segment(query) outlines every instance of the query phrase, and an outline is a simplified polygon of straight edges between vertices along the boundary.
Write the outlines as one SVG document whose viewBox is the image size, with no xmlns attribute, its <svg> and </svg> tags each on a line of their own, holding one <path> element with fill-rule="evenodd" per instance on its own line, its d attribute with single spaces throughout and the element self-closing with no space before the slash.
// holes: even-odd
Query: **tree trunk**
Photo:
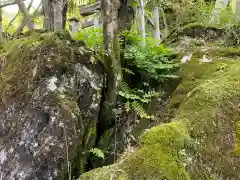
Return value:
<svg viewBox="0 0 240 180">
<path fill-rule="evenodd" d="M 0 42 L 4 41 L 3 40 L 3 33 L 2 20 L 2 10 L 0 7 Z M 1 0 L 0 1 L 0 6 L 1 4 Z"/>
<path fill-rule="evenodd" d="M 66 0 L 64 0 L 63 11 L 63 16 L 62 29 L 65 29 L 67 18 L 67 13 L 68 5 L 68 1 Z"/>
<path fill-rule="evenodd" d="M 12 17 L 12 19 L 9 23 L 5 30 L 6 34 L 8 31 L 8 30 L 12 25 L 12 24 L 16 19 L 19 15 L 20 13 L 20 8 L 17 13 L 14 17 L 13 19 Z M 28 12 L 31 8 L 32 6 L 32 4 L 34 0 L 31 0 L 31 1 L 27 8 Z"/>
<path fill-rule="evenodd" d="M 52 3 L 51 1 L 53 0 L 42 0 L 43 8 L 44 19 L 43 22 L 43 29 L 49 30 L 50 31 L 54 31 L 54 20 Z"/>
<path fill-rule="evenodd" d="M 218 23 L 219 21 L 219 17 L 221 10 L 225 9 L 226 8 L 228 4 L 228 0 L 216 0 L 215 7 L 212 13 L 212 16 L 210 21 L 211 25 L 213 23 Z"/>
<path fill-rule="evenodd" d="M 239 23 L 240 19 L 240 0 L 236 0 L 235 3 L 236 1 L 236 12 L 235 10 L 236 14 L 236 19 Z"/>
<path fill-rule="evenodd" d="M 117 93 L 120 83 L 122 79 L 121 69 L 120 58 L 119 33 L 118 24 L 118 10 L 119 4 L 118 0 L 103 0 L 101 1 L 101 5 L 103 20 L 103 33 L 104 39 L 105 55 L 108 66 L 107 88 L 105 99 L 106 103 L 112 107 L 108 110 L 112 110 L 115 107 L 117 98 Z"/>
<path fill-rule="evenodd" d="M 135 11 L 133 7 L 129 5 L 129 0 L 120 0 L 120 6 L 118 15 L 119 27 L 119 31 L 128 30 L 129 30 L 133 27 L 132 26 L 135 16 Z"/>
<path fill-rule="evenodd" d="M 169 30 L 167 22 L 167 20 L 164 9 L 161 7 L 160 9 L 161 15 L 163 19 L 165 31 L 164 29 L 164 36 L 163 35 L 162 33 L 162 37 L 166 38 L 165 37 L 167 37 L 169 34 Z"/>
<path fill-rule="evenodd" d="M 22 0 L 15 0 L 16 2 L 16 3 L 23 14 L 23 22 L 27 24 L 27 26 L 30 31 L 34 29 L 34 26 L 32 22 L 31 21 L 31 16 L 24 3 Z"/>
<path fill-rule="evenodd" d="M 44 21 L 43 25 L 44 29 L 46 29 L 50 31 L 55 31 L 66 28 L 65 27 L 66 20 L 67 6 L 67 0 L 42 0 L 43 6 L 44 17 Z"/>
<path fill-rule="evenodd" d="M 157 41 L 161 40 L 160 39 L 160 32 L 159 17 L 159 12 L 158 8 L 155 8 L 153 14 L 153 22 L 155 27 L 154 32 L 154 39 Z"/>
<path fill-rule="evenodd" d="M 54 27 L 54 31 L 55 31 L 59 30 L 63 28 L 63 10 L 64 4 L 63 0 L 54 0 L 53 3 L 52 8 L 53 6 L 53 11 Z"/>
<path fill-rule="evenodd" d="M 97 134 L 96 147 L 98 147 L 101 137 L 104 133 L 115 125 L 115 121 L 114 110 L 116 108 L 117 94 L 122 78 L 120 59 L 119 33 L 118 22 L 118 9 L 120 4 L 118 0 L 101 0 L 101 12 L 103 20 L 103 34 L 104 38 L 105 56 L 105 60 L 108 66 L 107 69 L 107 85 L 106 90 L 104 93 L 104 100 L 101 107 L 97 127 Z"/>
<path fill-rule="evenodd" d="M 25 19 L 23 19 L 20 25 L 17 29 L 14 35 L 14 37 L 18 36 L 23 29 L 29 22 L 29 21 Z M 42 4 L 40 3 L 39 5 L 32 15 L 29 14 L 30 17 L 30 21 L 32 20 L 31 19 L 35 17 L 41 13 L 38 12 L 42 10 L 38 10 L 40 9 Z M 30 22 L 32 25 L 33 28 L 34 26 L 34 24 L 32 22 Z"/>
<path fill-rule="evenodd" d="M 141 43 L 141 45 L 144 49 L 146 46 L 146 37 L 145 22 L 145 17 L 144 4 L 144 0 L 140 0 L 140 11 L 139 15 L 140 21 L 140 32 L 142 40 Z"/>
</svg>

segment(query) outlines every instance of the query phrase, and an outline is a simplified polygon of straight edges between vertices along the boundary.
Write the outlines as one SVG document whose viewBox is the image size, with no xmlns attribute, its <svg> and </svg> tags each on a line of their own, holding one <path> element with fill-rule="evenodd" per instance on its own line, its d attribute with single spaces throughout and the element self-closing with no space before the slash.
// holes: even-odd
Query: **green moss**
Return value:
<svg viewBox="0 0 240 180">
<path fill-rule="evenodd" d="M 180 151 L 189 146 L 190 138 L 187 131 L 185 122 L 181 121 L 182 122 L 174 122 L 160 126 L 155 127 L 141 137 L 141 143 L 142 147 L 129 159 L 124 167 L 126 172 L 133 178 L 138 177 L 137 179 L 142 179 L 146 178 L 155 179 L 160 178 L 158 177 L 169 179 L 190 179 L 189 176 L 184 167 L 184 157 L 180 153 Z"/>
<path fill-rule="evenodd" d="M 203 55 L 207 55 L 206 56 L 216 60 L 220 58 L 226 58 L 224 59 L 229 58 L 233 58 L 233 57 L 235 58 L 239 56 L 240 56 L 240 49 L 237 47 L 221 47 L 215 48 L 217 47 L 207 49 L 207 50 L 202 51 L 201 49 L 196 49 L 196 47 L 194 47 L 193 50 L 194 51 L 193 55 L 199 57 L 200 59 Z"/>
<path fill-rule="evenodd" d="M 238 119 L 236 120 L 235 129 L 235 139 L 236 137 L 235 142 L 235 146 L 233 152 L 235 155 L 239 156 L 240 154 L 240 119 Z"/>
<path fill-rule="evenodd" d="M 177 75 L 181 77 L 182 79 L 176 91 L 174 92 L 169 104 L 168 105 L 169 108 L 173 107 L 177 104 L 179 104 L 185 99 L 186 95 L 190 92 L 197 86 L 201 83 L 202 83 L 202 80 L 216 77 L 217 76 L 222 73 L 224 73 L 224 69 L 227 68 L 228 64 L 232 64 L 235 62 L 231 61 L 226 61 L 228 62 L 220 61 L 215 61 L 211 63 L 201 64 L 198 62 L 199 58 L 197 57 L 193 57 L 193 59 L 188 63 L 181 68 Z"/>
<path fill-rule="evenodd" d="M 71 41 L 71 40 L 67 33 L 61 32 L 55 32 L 57 33 L 42 34 L 38 33 L 28 34 L 22 38 L 11 41 L 0 48 L 0 60 L 2 59 L 6 60 L 3 68 L 0 73 L 0 105 L 6 104 L 13 99 L 24 107 L 28 105 L 31 97 L 40 101 L 47 103 L 49 107 L 59 109 L 60 113 L 56 114 L 57 118 L 65 121 L 64 123 L 68 125 L 67 131 L 72 133 L 70 137 L 79 137 L 79 143 L 75 144 L 71 146 L 74 150 L 69 151 L 69 161 L 71 161 L 71 169 L 74 174 L 80 174 L 85 172 L 85 168 L 88 152 L 94 145 L 96 136 L 95 129 L 95 122 L 88 123 L 82 120 L 81 113 L 77 101 L 78 97 L 75 89 L 68 88 L 68 80 L 75 78 L 74 67 L 82 59 L 85 61 L 90 59 L 90 52 L 86 50 L 82 45 Z M 66 89 L 58 88 L 53 92 L 50 91 L 45 95 L 40 94 L 48 82 L 52 77 L 56 77 L 58 81 L 56 85 L 59 86 L 59 82 Z M 62 161 L 62 178 L 65 179 L 68 175 L 66 161 Z"/>
<path fill-rule="evenodd" d="M 3 55 L 7 60 L 2 71 L 0 75 L 1 82 L 0 87 L 0 101 L 3 103 L 12 98 L 12 97 L 19 98 L 24 97 L 28 94 L 31 94 L 32 89 L 34 89 L 34 82 L 38 81 L 47 77 L 51 77 L 53 75 L 61 75 L 62 71 L 66 70 L 66 68 L 72 68 L 71 64 L 75 61 L 72 47 L 68 46 L 67 43 L 59 39 L 56 35 L 52 34 L 45 34 L 39 35 L 31 36 L 32 37 L 18 39 L 5 44 L 4 51 L 3 49 L 4 54 Z"/>
<path fill-rule="evenodd" d="M 184 180 L 188 179 L 199 180 L 212 179 L 209 177 L 218 177 L 224 179 L 232 178 L 238 180 L 238 174 L 236 170 L 240 170 L 240 165 L 232 162 L 238 162 L 238 159 L 231 158 L 232 155 L 233 145 L 239 143 L 238 137 L 235 142 L 228 136 L 234 136 L 235 119 L 240 116 L 238 105 L 240 101 L 240 61 L 214 61 L 210 63 L 200 64 L 193 60 L 183 66 L 179 73 L 182 77 L 182 81 L 173 95 L 173 99 L 179 99 L 179 108 L 174 119 L 169 123 L 160 125 L 151 129 L 143 134 L 140 139 L 141 144 L 138 150 L 119 162 L 111 166 L 89 172 L 89 175 L 99 176 L 98 180 L 105 175 L 106 179 L 110 179 L 110 174 L 116 171 L 116 167 L 121 170 L 122 174 L 127 175 L 125 179 L 155 179 Z M 235 129 L 238 129 L 238 121 Z M 191 171 L 187 168 L 190 167 Z"/>
</svg>

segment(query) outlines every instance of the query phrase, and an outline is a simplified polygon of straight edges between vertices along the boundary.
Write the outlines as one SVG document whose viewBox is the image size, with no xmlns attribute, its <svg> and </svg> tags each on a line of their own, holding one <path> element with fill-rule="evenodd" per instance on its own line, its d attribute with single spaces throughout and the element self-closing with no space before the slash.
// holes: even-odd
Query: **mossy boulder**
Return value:
<svg viewBox="0 0 240 180">
<path fill-rule="evenodd" d="M 194 56 L 191 61 L 183 65 L 181 69 L 178 73 L 182 78 L 180 83 L 169 102 L 167 108 L 178 108 L 176 114 L 170 123 L 165 123 L 152 128 L 146 131 L 140 138 L 140 146 L 133 151 L 129 152 L 112 165 L 92 170 L 80 176 L 79 180 L 108 180 L 112 179 L 127 180 L 138 179 L 136 180 L 149 179 L 153 180 L 157 179 L 161 180 L 165 179 L 172 180 L 201 180 L 212 179 L 216 180 L 223 179 L 240 179 L 239 136 L 240 98 L 240 62 L 233 57 L 229 56 L 225 59 L 216 58 L 208 63 L 203 63 L 199 62 L 200 57 Z M 214 50 L 219 55 L 220 51 Z"/>
<path fill-rule="evenodd" d="M 99 111 L 101 98 L 101 92 L 104 80 L 104 71 L 100 63 L 93 58 L 93 53 L 85 48 L 82 42 L 72 41 L 69 35 L 64 32 L 58 32 L 56 33 L 42 34 L 36 33 L 31 36 L 22 37 L 8 44 L 4 44 L 1 52 L 0 95 L 0 175 L 5 179 L 55 179 L 66 178 L 71 171 L 75 174 L 79 174 L 84 171 L 86 158 L 88 152 L 94 145 L 96 136 L 95 129 Z"/>
</svg>

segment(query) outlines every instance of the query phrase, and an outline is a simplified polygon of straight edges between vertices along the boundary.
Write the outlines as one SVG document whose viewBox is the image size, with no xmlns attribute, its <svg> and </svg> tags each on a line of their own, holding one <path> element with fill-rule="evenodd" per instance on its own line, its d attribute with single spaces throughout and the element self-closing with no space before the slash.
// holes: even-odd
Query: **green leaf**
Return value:
<svg viewBox="0 0 240 180">
<path fill-rule="evenodd" d="M 104 155 L 103 151 L 97 148 L 93 148 L 89 151 L 96 157 L 102 159 L 104 159 Z"/>
</svg>

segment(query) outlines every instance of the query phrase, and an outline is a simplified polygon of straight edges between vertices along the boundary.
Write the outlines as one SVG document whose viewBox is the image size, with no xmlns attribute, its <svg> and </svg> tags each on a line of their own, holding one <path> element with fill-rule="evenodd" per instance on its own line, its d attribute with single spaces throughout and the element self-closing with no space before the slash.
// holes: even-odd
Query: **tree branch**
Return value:
<svg viewBox="0 0 240 180">
<path fill-rule="evenodd" d="M 16 31 L 14 35 L 14 37 L 18 36 L 23 29 L 29 22 L 30 21 L 31 21 L 31 19 L 35 17 L 39 14 L 39 10 L 41 7 L 42 3 L 39 4 L 39 5 L 32 15 L 30 15 L 30 19 L 29 21 L 24 18 L 22 22 Z M 41 10 L 40 11 L 41 13 Z"/>
<path fill-rule="evenodd" d="M 0 5 L 0 8 L 6 7 L 11 5 L 15 5 L 16 3 L 17 2 L 14 1 L 10 2 L 3 4 Z M 24 1 L 26 0 L 22 0 Z"/>
<path fill-rule="evenodd" d="M 14 17 L 9 23 L 7 27 L 6 28 L 5 32 L 7 32 L 10 27 L 12 24 L 16 19 L 19 15 L 20 14 L 20 10 L 18 10 L 18 12 Z M 34 0 L 31 0 L 31 1 L 27 8 L 28 10 L 28 12 L 31 8 Z"/>
</svg>

